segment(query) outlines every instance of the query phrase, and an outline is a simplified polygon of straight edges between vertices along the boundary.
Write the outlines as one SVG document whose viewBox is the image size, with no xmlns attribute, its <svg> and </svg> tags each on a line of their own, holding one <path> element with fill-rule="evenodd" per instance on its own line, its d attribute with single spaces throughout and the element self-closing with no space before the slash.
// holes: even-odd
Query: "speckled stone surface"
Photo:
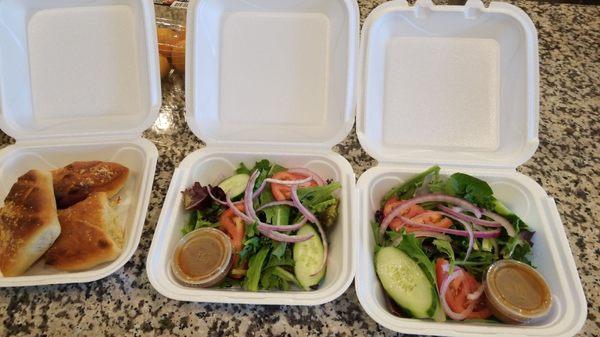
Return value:
<svg viewBox="0 0 600 337">
<path fill-rule="evenodd" d="M 151 201 L 141 242 L 133 258 L 118 272 L 100 281 L 85 284 L 5 289 L 0 289 L 0 335 L 32 335 L 63 336 L 86 335 L 144 335 L 217 336 L 236 335 L 261 336 L 395 336 L 393 332 L 379 326 L 361 310 L 353 286 L 340 298 L 325 305 L 314 307 L 291 307 L 201 304 L 172 301 L 155 292 L 148 281 L 145 271 L 145 261 L 159 213 L 173 170 L 185 156 L 204 145 L 187 129 L 184 117 L 184 92 L 182 79 L 175 76 L 163 88 L 163 106 L 157 123 L 143 135 L 155 143 L 160 153 Z M 520 1 L 515 3 L 530 15 L 539 32 L 541 96 L 540 146 L 533 158 L 517 170 L 537 180 L 557 202 L 588 301 L 588 318 L 580 336 L 600 336 L 600 227 L 596 222 L 600 217 L 600 199 L 598 189 L 600 185 L 600 51 L 600 6 L 558 5 Z M 354 131 L 336 150 L 349 160 L 358 175 L 376 163 L 359 147 Z M 360 0 L 361 18 L 384 0 Z M 0 144 L 6 145 L 14 141 L 2 134 Z"/>
</svg>

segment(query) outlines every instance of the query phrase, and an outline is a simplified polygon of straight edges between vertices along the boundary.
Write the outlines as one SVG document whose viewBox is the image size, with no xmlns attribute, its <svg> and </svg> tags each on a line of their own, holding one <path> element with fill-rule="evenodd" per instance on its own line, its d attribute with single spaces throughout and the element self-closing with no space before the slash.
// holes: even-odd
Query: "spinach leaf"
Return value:
<svg viewBox="0 0 600 337">
<path fill-rule="evenodd" d="M 258 252 L 258 253 L 249 258 L 249 263 L 247 273 L 245 278 L 243 282 L 243 289 L 250 291 L 258 291 L 258 287 L 264 262 L 268 255 L 271 248 L 267 246 L 263 246 Z"/>
<path fill-rule="evenodd" d="M 413 197 L 418 188 L 420 188 L 424 183 L 426 178 L 431 175 L 437 176 L 439 175 L 440 167 L 438 166 L 433 166 L 419 174 L 415 176 L 401 185 L 396 187 L 392 189 L 386 194 L 382 200 L 381 206 L 383 207 L 387 201 L 393 197 L 396 197 L 400 199 L 409 199 Z"/>
<path fill-rule="evenodd" d="M 501 253 L 504 259 L 512 259 L 520 261 L 529 265 L 531 265 L 531 262 L 529 258 L 531 251 L 531 246 L 526 240 L 522 239 L 520 235 L 515 236 L 508 239 L 508 240 L 502 249 Z"/>
<path fill-rule="evenodd" d="M 481 207 L 488 209 L 493 209 L 495 199 L 493 196 L 493 191 L 489 185 L 484 181 L 469 175 L 462 173 L 453 173 L 446 182 L 444 189 L 444 191 L 448 194 L 463 198 Z"/>
</svg>

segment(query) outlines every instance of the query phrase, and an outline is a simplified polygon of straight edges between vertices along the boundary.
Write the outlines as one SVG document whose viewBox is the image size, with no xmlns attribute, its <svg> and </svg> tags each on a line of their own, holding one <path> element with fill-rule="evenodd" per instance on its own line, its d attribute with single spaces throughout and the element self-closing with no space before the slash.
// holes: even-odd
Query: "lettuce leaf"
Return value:
<svg viewBox="0 0 600 337">
<path fill-rule="evenodd" d="M 479 206 L 490 210 L 494 210 L 494 203 L 495 199 L 493 195 L 493 191 L 487 182 L 469 175 L 462 173 L 454 173 L 447 179 L 444 189 L 445 193 L 455 196 L 463 198 Z"/>
<path fill-rule="evenodd" d="M 388 200 L 396 196 L 399 199 L 409 199 L 413 197 L 415 193 L 424 183 L 427 177 L 431 175 L 435 178 L 432 179 L 436 182 L 439 176 L 440 167 L 436 165 L 431 167 L 428 169 L 413 177 L 401 185 L 396 187 L 392 189 L 386 194 L 382 200 L 381 206 L 383 207 Z"/>
</svg>

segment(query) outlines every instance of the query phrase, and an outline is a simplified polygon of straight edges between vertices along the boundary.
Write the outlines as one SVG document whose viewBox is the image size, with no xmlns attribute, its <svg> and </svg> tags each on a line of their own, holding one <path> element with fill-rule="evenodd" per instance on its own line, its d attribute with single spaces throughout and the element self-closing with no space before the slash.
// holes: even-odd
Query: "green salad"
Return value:
<svg viewBox="0 0 600 337">
<path fill-rule="evenodd" d="M 182 229 L 183 235 L 202 228 L 211 227 L 222 231 L 230 238 L 233 248 L 233 263 L 226 278 L 217 286 L 222 287 L 241 287 L 248 291 L 271 290 L 288 290 L 292 286 L 306 290 L 317 288 L 326 273 L 328 249 L 327 231 L 337 223 L 339 203 L 336 191 L 342 187 L 339 182 L 325 180 L 316 173 L 306 168 L 287 168 L 261 159 L 251 168 L 241 163 L 234 173 L 214 186 L 210 185 L 204 186 L 197 182 L 183 192 L 184 207 L 190 214 L 190 220 Z"/>
<path fill-rule="evenodd" d="M 402 316 L 440 320 L 488 319 L 493 318 L 482 284 L 483 274 L 493 263 L 502 259 L 516 260 L 531 266 L 530 259 L 533 233 L 522 219 L 507 208 L 494 195 L 492 188 L 484 181 L 463 173 L 455 173 L 446 178 L 440 176 L 439 166 L 434 166 L 410 179 L 399 186 L 391 187 L 381 202 L 381 207 L 376 211 L 372 224 L 376 245 L 374 256 L 376 272 L 388 296 L 388 306 L 392 312 Z"/>
</svg>

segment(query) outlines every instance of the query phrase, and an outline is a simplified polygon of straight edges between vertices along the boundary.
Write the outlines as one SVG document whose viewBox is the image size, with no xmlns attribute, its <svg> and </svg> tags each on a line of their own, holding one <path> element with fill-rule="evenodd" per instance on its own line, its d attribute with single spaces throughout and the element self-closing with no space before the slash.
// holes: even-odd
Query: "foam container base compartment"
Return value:
<svg viewBox="0 0 600 337">
<path fill-rule="evenodd" d="M 162 295 L 179 300 L 205 302 L 287 305 L 317 305 L 333 300 L 343 293 L 351 283 L 354 276 L 355 253 L 354 214 L 355 177 L 350 164 L 342 157 L 332 151 L 331 147 L 344 139 L 352 127 L 354 119 L 354 78 L 358 40 L 358 10 L 356 2 L 350 0 L 193 0 L 189 3 L 186 66 L 186 119 L 190 128 L 208 146 L 189 155 L 175 172 L 157 227 L 147 261 L 147 271 L 150 282 Z M 272 291 L 248 292 L 241 289 L 205 289 L 182 286 L 174 279 L 170 265 L 175 243 L 181 238 L 181 229 L 186 222 L 181 203 L 181 191 L 195 181 L 205 184 L 215 184 L 234 173 L 234 168 L 242 162 L 251 167 L 262 158 L 287 167 L 308 167 L 327 178 L 338 180 L 342 183 L 340 216 L 336 226 L 329 236 L 331 254 L 328 259 L 326 276 L 319 289 L 312 291 Z"/>
<path fill-rule="evenodd" d="M 538 146 L 538 53 L 535 27 L 526 14 L 512 5 L 492 2 L 488 8 L 479 1 L 468 1 L 465 6 L 435 6 L 429 1 L 418 1 L 413 7 L 404 1 L 390 1 L 376 8 L 364 22 L 361 40 L 357 132 L 361 144 L 369 154 L 378 160 L 379 165 L 365 172 L 358 181 L 359 207 L 359 251 L 356 280 L 357 295 L 365 311 L 382 326 L 403 333 L 448 336 L 569 336 L 577 333 L 585 321 L 587 308 L 584 295 L 572 254 L 554 200 L 533 180 L 516 172 L 515 168 L 529 159 Z M 514 325 L 447 321 L 442 323 L 394 316 L 387 310 L 383 290 L 375 272 L 373 261 L 374 240 L 370 225 L 384 193 L 433 164 L 441 165 L 443 175 L 462 172 L 476 176 L 490 183 L 496 196 L 531 226 L 535 231 L 532 262 L 548 281 L 553 295 L 553 306 L 548 318 L 529 325 Z"/>
<path fill-rule="evenodd" d="M 153 144 L 147 140 L 141 139 L 128 142 L 108 142 L 103 144 L 91 143 L 87 144 L 83 143 L 68 146 L 54 145 L 46 145 L 22 147 L 17 145 L 11 147 L 0 152 L 0 176 L 4 178 L 0 182 L 0 198 L 4 199 L 12 186 L 19 176 L 32 169 L 44 170 L 48 171 L 65 166 L 74 161 L 96 160 L 116 162 L 130 168 L 129 179 L 118 195 L 122 200 L 122 204 L 118 206 L 119 222 L 124 231 L 123 249 L 121 255 L 114 261 L 102 264 L 89 270 L 77 272 L 64 272 L 45 265 L 43 258 L 28 270 L 24 275 L 16 277 L 0 277 L 0 287 L 87 282 L 96 280 L 112 274 L 123 266 L 131 257 L 139 244 L 152 185 L 157 154 Z"/>
<path fill-rule="evenodd" d="M 361 176 L 358 183 L 360 212 L 359 221 L 362 225 L 359 230 L 359 253 L 356 280 L 357 295 L 364 310 L 380 324 L 390 329 L 404 333 L 447 336 L 461 336 L 465 335 L 480 336 L 492 335 L 513 336 L 568 336 L 576 333 L 585 321 L 586 313 L 586 305 L 581 285 L 564 230 L 553 199 L 549 197 L 537 183 L 520 173 L 486 169 L 476 169 L 464 167 L 447 169 L 442 168 L 442 176 L 458 172 L 470 174 L 488 182 L 494 191 L 495 196 L 518 215 L 535 231 L 532 263 L 547 281 L 551 289 L 553 305 L 549 316 L 543 320 L 532 325 L 515 325 L 455 322 L 449 321 L 443 323 L 409 318 L 401 318 L 390 313 L 386 305 L 383 289 L 375 272 L 373 260 L 374 240 L 370 226 L 366 225 L 372 221 L 383 197 L 391 189 L 428 167 L 392 166 L 379 166 L 369 170 Z"/>
<path fill-rule="evenodd" d="M 117 162 L 130 168 L 130 178 L 119 195 L 124 202 L 117 209 L 125 234 L 122 253 L 116 260 L 85 271 L 67 273 L 45 266 L 43 258 L 20 277 L 0 277 L 0 287 L 88 282 L 107 276 L 122 267 L 133 254 L 139 242 L 149 201 L 158 153 L 154 145 L 141 137 L 141 133 L 151 125 L 157 117 L 161 102 L 154 14 L 152 3 L 140 0 L 93 0 L 84 2 L 72 0 L 43 1 L 39 0 L 0 0 L 0 129 L 17 140 L 15 144 L 0 150 L 0 198 L 4 199 L 17 178 L 31 169 L 50 170 L 64 166 L 76 161 L 96 160 Z"/>
<path fill-rule="evenodd" d="M 311 305 L 324 303 L 333 300 L 342 294 L 351 283 L 354 275 L 354 265 L 355 257 L 353 221 L 354 174 L 348 162 L 341 156 L 330 152 L 314 153 L 302 153 L 250 151 L 213 150 L 208 149 L 193 153 L 184 160 L 176 171 L 168 192 L 155 234 L 147 264 L 147 270 L 150 281 L 157 291 L 170 298 L 185 301 L 293 305 Z M 330 250 L 326 275 L 318 290 L 310 291 L 295 290 L 275 292 L 271 291 L 249 292 L 240 289 L 198 288 L 182 285 L 175 277 L 171 269 L 171 260 L 176 244 L 182 238 L 181 229 L 189 220 L 189 213 L 183 210 L 181 191 L 198 181 L 203 185 L 216 184 L 234 173 L 240 162 L 244 162 L 248 167 L 252 167 L 255 162 L 264 158 L 286 167 L 307 167 L 318 173 L 324 178 L 339 181 L 343 188 L 339 191 L 340 203 L 340 215 L 334 228 L 328 235 Z"/>
</svg>

